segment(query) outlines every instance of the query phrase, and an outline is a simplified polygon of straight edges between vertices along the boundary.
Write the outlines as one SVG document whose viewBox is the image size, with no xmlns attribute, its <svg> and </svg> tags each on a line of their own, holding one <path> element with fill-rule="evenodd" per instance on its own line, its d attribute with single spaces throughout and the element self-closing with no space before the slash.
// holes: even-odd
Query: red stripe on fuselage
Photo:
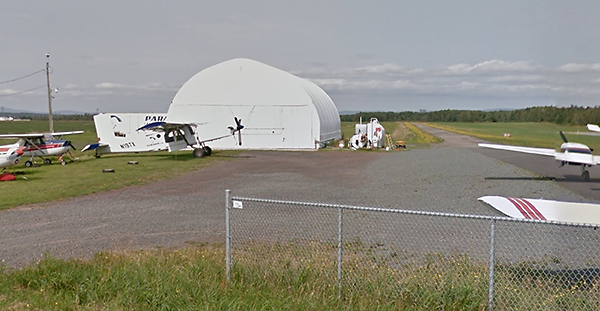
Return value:
<svg viewBox="0 0 600 311">
<path fill-rule="evenodd" d="M 35 147 L 29 147 L 23 151 L 28 152 L 42 150 L 52 149 L 60 147 L 62 147 L 62 144 L 42 144 Z"/>
</svg>

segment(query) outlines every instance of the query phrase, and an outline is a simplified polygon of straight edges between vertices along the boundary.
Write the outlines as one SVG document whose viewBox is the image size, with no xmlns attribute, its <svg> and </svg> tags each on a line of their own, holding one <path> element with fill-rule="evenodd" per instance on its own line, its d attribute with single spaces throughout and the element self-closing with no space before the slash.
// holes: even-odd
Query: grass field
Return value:
<svg viewBox="0 0 600 311">
<path fill-rule="evenodd" d="M 573 133 L 579 132 L 584 133 L 591 133 L 584 126 L 559 125 L 551 123 L 460 123 L 423 123 L 427 125 L 457 133 L 477 137 L 495 143 L 525 146 L 549 148 L 559 148 L 563 142 L 558 131 L 563 131 L 569 141 L 586 144 L 591 148 L 595 150 L 600 150 L 600 137 L 596 136 L 579 135 L 566 133 L 568 132 Z M 511 137 L 504 137 L 503 133 L 509 133 Z"/>
<path fill-rule="evenodd" d="M 336 248 L 329 245 L 302 246 L 292 241 L 292 245 L 256 245 L 251 249 L 237 252 L 230 283 L 226 281 L 223 245 L 195 245 L 182 250 L 131 251 L 118 253 L 97 253 L 91 261 L 73 260 L 65 261 L 47 257 L 31 267 L 19 270 L 0 269 L 0 309 L 5 310 L 422 310 L 487 310 L 488 268 L 486 264 L 475 262 L 464 256 L 428 255 L 427 265 L 388 265 L 373 256 L 372 250 L 348 247 L 344 267 L 352 267 L 343 276 L 340 300 L 338 294 L 335 257 Z M 568 286 L 559 278 L 541 275 L 524 263 L 509 266 L 505 265 L 495 272 L 497 310 L 598 310 L 599 288 L 593 284 L 572 284 Z M 266 248 L 278 248 L 278 258 L 263 258 L 260 253 Z"/>
</svg>

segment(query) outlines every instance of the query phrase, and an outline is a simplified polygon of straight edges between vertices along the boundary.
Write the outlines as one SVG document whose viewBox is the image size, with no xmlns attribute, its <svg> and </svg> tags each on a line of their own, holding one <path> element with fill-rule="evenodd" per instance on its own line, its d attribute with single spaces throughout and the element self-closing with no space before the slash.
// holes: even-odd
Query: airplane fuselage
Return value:
<svg viewBox="0 0 600 311">
<path fill-rule="evenodd" d="M 23 152 L 23 156 L 32 158 L 33 157 L 38 157 L 59 156 L 69 151 L 71 147 L 70 142 L 66 140 L 52 140 L 36 142 L 35 145 L 21 138 L 14 146 L 20 146 L 24 147 Z"/>
<path fill-rule="evenodd" d="M 577 165 L 586 165 L 591 166 L 596 164 L 594 157 L 590 148 L 584 144 L 567 142 L 561 145 L 561 152 L 555 154 L 555 159 L 564 163 L 562 164 Z"/>
</svg>

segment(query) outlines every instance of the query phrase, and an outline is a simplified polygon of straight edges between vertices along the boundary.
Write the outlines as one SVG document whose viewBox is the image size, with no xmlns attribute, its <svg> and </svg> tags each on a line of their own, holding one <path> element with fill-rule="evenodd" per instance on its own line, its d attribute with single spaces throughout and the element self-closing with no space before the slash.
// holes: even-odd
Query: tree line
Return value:
<svg viewBox="0 0 600 311">
<path fill-rule="evenodd" d="M 596 124 L 600 123 L 600 107 L 579 107 L 575 106 L 559 108 L 551 106 L 545 106 L 543 107 L 533 107 L 515 110 L 499 110 L 491 111 L 469 110 L 445 110 L 426 112 L 414 112 L 410 111 L 402 112 L 362 112 L 346 115 L 340 115 L 341 121 L 358 122 L 362 116 L 363 123 L 364 122 L 375 116 L 380 122 L 391 121 L 444 122 L 547 122 L 559 124 L 580 125 L 584 125 L 589 123 Z"/>
</svg>

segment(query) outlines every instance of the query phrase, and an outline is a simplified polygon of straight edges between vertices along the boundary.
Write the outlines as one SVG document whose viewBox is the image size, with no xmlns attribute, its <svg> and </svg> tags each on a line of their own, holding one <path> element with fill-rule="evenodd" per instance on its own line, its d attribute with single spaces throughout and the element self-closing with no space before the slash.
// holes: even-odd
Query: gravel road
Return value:
<svg viewBox="0 0 600 311">
<path fill-rule="evenodd" d="M 477 201 L 477 196 L 496 195 L 576 201 L 590 201 L 550 180 L 531 180 L 535 174 L 477 152 L 476 139 L 444 132 L 435 132 L 446 140 L 429 148 L 419 148 L 406 151 L 378 152 L 339 150 L 312 152 L 293 152 L 257 151 L 247 152 L 234 161 L 226 161 L 168 180 L 56 202 L 24 206 L 14 209 L 0 212 L 0 259 L 6 266 L 19 267 L 35 262 L 46 253 L 63 258 L 89 258 L 92 254 L 103 251 L 162 247 L 167 248 L 182 247 L 189 243 L 224 241 L 224 189 L 231 189 L 234 195 L 293 200 L 438 211 L 469 214 L 498 215 Z M 489 179 L 493 176 L 501 176 L 506 178 Z"/>
</svg>

